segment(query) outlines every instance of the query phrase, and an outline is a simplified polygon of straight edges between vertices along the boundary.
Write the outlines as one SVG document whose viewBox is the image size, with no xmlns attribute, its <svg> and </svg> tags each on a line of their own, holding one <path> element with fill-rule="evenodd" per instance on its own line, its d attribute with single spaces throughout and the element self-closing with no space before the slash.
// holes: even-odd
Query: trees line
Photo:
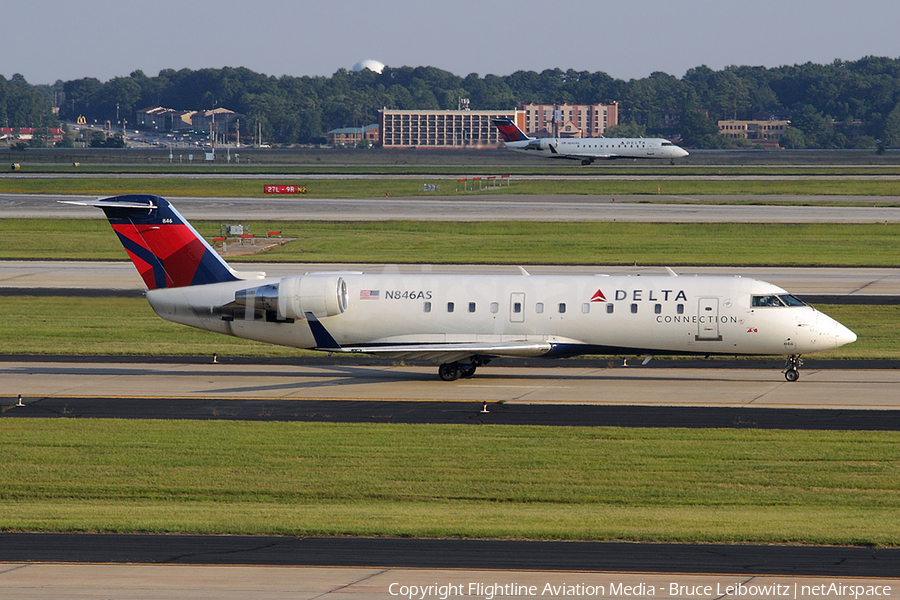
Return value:
<svg viewBox="0 0 900 600">
<path fill-rule="evenodd" d="M 264 138 L 282 144 L 322 142 L 328 129 L 376 123 L 378 109 L 456 109 L 459 98 L 469 98 L 472 110 L 509 110 L 521 102 L 586 104 L 619 102 L 620 134 L 681 136 L 683 146 L 713 148 L 742 143 L 718 135 L 717 119 L 750 119 L 756 112 L 788 116 L 793 123 L 784 136 L 782 145 L 798 148 L 873 147 L 877 144 L 900 145 L 900 59 L 868 56 L 855 61 L 836 60 L 828 65 L 809 64 L 775 67 L 730 66 L 718 71 L 702 66 L 688 70 L 681 79 L 658 71 L 643 79 L 619 80 L 603 72 L 550 69 L 542 72 L 518 71 L 506 76 L 468 74 L 465 78 L 433 67 L 386 67 L 383 72 L 339 70 L 330 77 L 270 76 L 242 68 L 164 70 L 152 78 L 139 71 L 104 82 L 89 77 L 50 85 L 29 85 L 20 74 L 8 80 L 0 76 L 0 125 L 10 127 L 48 127 L 83 116 L 90 122 L 133 120 L 136 110 L 157 105 L 184 111 L 222 107 L 247 115 L 249 132 L 261 127 Z M 666 113 L 679 115 L 675 125 L 666 125 L 660 116 Z M 58 117 L 51 112 L 53 104 L 59 107 Z"/>
</svg>

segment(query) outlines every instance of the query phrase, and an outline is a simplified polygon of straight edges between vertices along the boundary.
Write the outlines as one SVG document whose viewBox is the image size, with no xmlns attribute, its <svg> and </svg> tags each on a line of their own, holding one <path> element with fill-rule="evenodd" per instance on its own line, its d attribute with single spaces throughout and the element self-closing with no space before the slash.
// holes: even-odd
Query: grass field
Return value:
<svg viewBox="0 0 900 600">
<path fill-rule="evenodd" d="M 396 197 L 430 195 L 435 197 L 454 196 L 469 197 L 488 194 L 641 195 L 703 196 L 708 195 L 823 195 L 900 196 L 900 180 L 833 179 L 771 180 L 710 180 L 686 177 L 682 179 L 600 180 L 513 180 L 509 186 L 499 186 L 490 190 L 457 192 L 457 175 L 443 179 L 418 179 L 413 175 L 403 179 L 386 178 L 358 179 L 305 179 L 302 174 L 274 174 L 271 179 L 253 180 L 228 178 L 154 177 L 125 177 L 105 176 L 70 178 L 62 177 L 40 178 L 0 178 L 0 193 L 31 194 L 67 194 L 109 196 L 123 194 L 152 194 L 168 197 L 190 196 L 217 197 L 263 197 L 265 184 L 285 184 L 306 186 L 308 198 L 363 198 L 391 196 Z M 439 193 L 423 193 L 420 185 L 425 182 L 439 184 Z"/>
<path fill-rule="evenodd" d="M 684 224 L 592 222 L 491 222 L 471 223 L 392 221 L 381 222 L 247 221 L 243 223 L 253 232 L 281 229 L 283 237 L 296 240 L 270 251 L 247 257 L 229 257 L 228 261 L 371 263 L 393 263 L 657 265 L 895 266 L 900 258 L 900 224 Z M 0 219 L 0 259 L 91 260 L 124 260 L 127 256 L 105 219 L 98 215 L 98 219 Z M 200 221 L 192 224 L 208 239 L 220 235 L 220 223 Z"/>
<path fill-rule="evenodd" d="M 1 419 L 0 424 L 0 530 L 109 531 L 515 538 L 900 545 L 900 504 L 896 476 L 900 463 L 900 434 L 893 432 L 858 432 L 517 427 L 513 426 L 444 426 L 229 422 Z"/>
<path fill-rule="evenodd" d="M 131 147 L 124 149 L 49 148 L 8 151 L 0 144 L 0 162 L 21 164 L 20 174 L 43 173 L 57 174 L 90 172 L 100 174 L 141 173 L 164 173 L 229 174 L 290 172 L 399 173 L 440 172 L 451 168 L 453 174 L 470 171 L 491 174 L 520 172 L 530 174 L 556 173 L 579 174 L 649 172 L 752 174 L 765 170 L 780 174 L 830 173 L 837 174 L 879 173 L 896 174 L 900 152 L 890 149 L 882 153 L 871 150 L 786 150 L 768 151 L 742 150 L 696 151 L 672 165 L 666 161 L 598 161 L 588 167 L 581 166 L 578 161 L 541 159 L 512 152 L 502 148 L 478 150 L 444 149 L 352 149 L 309 147 L 285 149 L 257 149 L 250 147 L 227 150 L 219 147 L 216 162 L 211 164 L 202 159 L 198 148 L 173 148 L 171 163 L 168 148 L 147 148 Z M 195 161 L 188 158 L 193 152 Z"/>
</svg>

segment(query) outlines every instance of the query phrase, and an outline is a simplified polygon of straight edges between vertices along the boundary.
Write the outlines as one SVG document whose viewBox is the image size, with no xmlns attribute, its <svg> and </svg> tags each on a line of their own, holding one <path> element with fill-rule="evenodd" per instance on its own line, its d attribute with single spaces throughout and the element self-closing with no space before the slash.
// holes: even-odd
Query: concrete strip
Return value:
<svg viewBox="0 0 900 600">
<path fill-rule="evenodd" d="M 713 368 L 707 369 L 622 367 L 619 361 L 592 368 L 483 366 L 473 378 L 449 383 L 438 380 L 435 367 L 385 366 L 360 366 L 349 363 L 338 366 L 195 364 L 0 362 L 0 376 L 4 383 L 4 393 L 28 397 L 139 397 L 382 400 L 431 400 L 522 403 L 671 406 L 880 409 L 900 410 L 900 370 L 803 369 L 800 381 L 788 384 L 778 370 Z"/>
<path fill-rule="evenodd" d="M 58 564 L 0 564 L 0 596 L 18 600 L 40 600 L 114 598 L 118 600 L 163 600 L 179 598 L 233 600 L 341 598 L 363 598 L 370 600 L 417 598 L 428 600 L 462 597 L 490 600 L 498 597 L 515 599 L 629 596 L 688 599 L 718 598 L 725 597 L 753 599 L 785 597 L 810 600 L 824 596 L 866 598 L 900 598 L 900 579 L 888 579 L 755 576 L 751 574 L 731 575 L 689 575 L 526 571 L 347 568 Z M 849 592 L 841 586 L 854 586 Z"/>
</svg>

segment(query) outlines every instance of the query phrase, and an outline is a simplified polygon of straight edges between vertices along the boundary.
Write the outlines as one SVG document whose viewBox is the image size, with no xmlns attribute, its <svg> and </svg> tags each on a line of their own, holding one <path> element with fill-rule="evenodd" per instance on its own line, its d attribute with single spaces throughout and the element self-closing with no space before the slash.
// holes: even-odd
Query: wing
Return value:
<svg viewBox="0 0 900 600">
<path fill-rule="evenodd" d="M 587 154 L 571 153 L 566 155 L 567 159 L 568 158 L 583 160 L 612 159 L 621 158 L 621 156 L 615 153 L 597 153 Z"/>
<path fill-rule="evenodd" d="M 330 334 L 312 313 L 308 312 L 305 315 L 316 342 L 316 350 L 330 352 L 374 354 L 391 358 L 421 359 L 444 363 L 455 362 L 474 356 L 536 357 L 548 353 L 552 348 L 550 342 L 516 341 L 497 343 L 428 343 L 368 344 L 353 346 L 341 346 Z"/>
<path fill-rule="evenodd" d="M 366 345 L 350 347 L 330 348 L 315 348 L 319 350 L 334 352 L 373 354 L 390 358 L 405 359 L 420 359 L 443 363 L 457 362 L 475 356 L 510 357 L 536 357 L 548 353 L 551 349 L 551 345 L 546 342 L 537 343 L 533 342 L 510 342 L 502 344 L 410 344 Z"/>
</svg>

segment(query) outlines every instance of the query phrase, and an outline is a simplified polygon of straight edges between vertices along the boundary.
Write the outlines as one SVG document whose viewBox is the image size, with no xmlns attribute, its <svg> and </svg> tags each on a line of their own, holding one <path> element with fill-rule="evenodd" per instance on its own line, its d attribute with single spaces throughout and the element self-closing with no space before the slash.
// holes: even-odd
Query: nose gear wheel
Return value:
<svg viewBox="0 0 900 600">
<path fill-rule="evenodd" d="M 794 382 L 798 380 L 800 376 L 799 369 L 803 363 L 799 355 L 792 355 L 787 358 L 785 369 L 782 371 L 785 377 L 788 382 Z"/>
</svg>

